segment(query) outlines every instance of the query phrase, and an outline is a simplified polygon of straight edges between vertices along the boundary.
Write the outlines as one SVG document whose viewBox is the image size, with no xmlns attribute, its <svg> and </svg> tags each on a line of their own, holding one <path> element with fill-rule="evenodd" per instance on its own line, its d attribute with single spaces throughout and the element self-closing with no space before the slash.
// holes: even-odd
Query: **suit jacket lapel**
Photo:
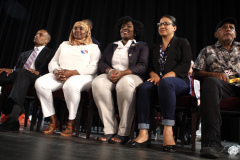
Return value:
<svg viewBox="0 0 240 160">
<path fill-rule="evenodd" d="M 38 55 L 35 61 L 35 68 L 36 66 L 40 61 L 41 64 L 41 62 L 45 57 L 45 55 L 46 51 L 45 53 L 46 47 L 44 47 Z"/>
<path fill-rule="evenodd" d="M 33 51 L 33 49 L 31 50 L 29 50 L 26 55 L 24 60 L 23 61 L 23 65 L 24 65 L 30 56 Z"/>
<path fill-rule="evenodd" d="M 175 52 L 174 53 L 175 47 L 171 47 L 171 45 L 174 46 L 175 46 L 176 41 L 176 37 L 174 35 L 173 37 L 169 44 L 170 46 L 168 47 L 167 54 L 166 64 L 169 64 L 169 66 L 171 62 L 168 60 L 172 60 L 174 58 L 169 58 L 176 55 L 173 55 Z M 166 68 L 166 65 L 165 66 Z"/>
</svg>

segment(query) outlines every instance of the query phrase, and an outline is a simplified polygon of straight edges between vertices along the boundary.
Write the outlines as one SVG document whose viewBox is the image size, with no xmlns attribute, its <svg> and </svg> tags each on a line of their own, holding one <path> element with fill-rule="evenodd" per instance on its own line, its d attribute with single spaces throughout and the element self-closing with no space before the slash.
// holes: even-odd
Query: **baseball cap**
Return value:
<svg viewBox="0 0 240 160">
<path fill-rule="evenodd" d="M 215 31 L 219 30 L 217 29 L 221 27 L 224 23 L 229 22 L 235 25 L 236 26 L 237 21 L 235 21 L 237 20 L 231 17 L 228 17 L 224 19 L 217 24 L 216 29 Z"/>
</svg>

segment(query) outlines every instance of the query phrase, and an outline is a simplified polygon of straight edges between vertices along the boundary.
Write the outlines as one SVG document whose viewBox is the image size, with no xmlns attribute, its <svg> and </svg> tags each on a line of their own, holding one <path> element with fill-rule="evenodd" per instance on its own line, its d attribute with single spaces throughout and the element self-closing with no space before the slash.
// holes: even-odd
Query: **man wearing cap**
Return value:
<svg viewBox="0 0 240 160">
<path fill-rule="evenodd" d="M 217 24 L 216 30 L 214 34 L 218 41 L 214 45 L 208 46 L 201 50 L 200 54 L 199 54 L 193 67 L 194 68 L 193 77 L 202 81 L 201 90 L 201 110 L 202 132 L 202 148 L 200 152 L 200 156 L 208 158 L 216 158 L 220 157 L 223 147 L 221 144 L 221 132 L 220 134 L 221 119 L 219 103 L 223 100 L 232 97 L 236 96 L 240 97 L 240 92 L 239 83 L 231 83 L 231 82 L 228 76 L 240 76 L 240 43 L 233 40 L 236 38 L 236 32 L 235 30 L 236 22 L 235 18 L 227 17 Z"/>
</svg>

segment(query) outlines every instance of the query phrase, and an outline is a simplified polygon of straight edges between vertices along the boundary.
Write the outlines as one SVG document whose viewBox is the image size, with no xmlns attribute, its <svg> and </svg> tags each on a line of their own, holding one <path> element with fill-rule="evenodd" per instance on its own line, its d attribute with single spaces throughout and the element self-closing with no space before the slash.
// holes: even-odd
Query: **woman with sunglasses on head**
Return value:
<svg viewBox="0 0 240 160">
<path fill-rule="evenodd" d="M 163 151 L 170 152 L 175 152 L 176 144 L 173 137 L 173 133 L 172 126 L 174 126 L 175 122 L 176 97 L 183 95 L 188 95 L 190 87 L 189 85 L 188 72 L 190 67 L 192 54 L 191 49 L 189 42 L 185 39 L 174 36 L 175 32 L 177 28 L 176 20 L 173 16 L 165 15 L 160 20 L 158 24 L 158 32 L 162 39 L 158 44 L 153 46 L 150 50 L 149 61 L 149 67 L 147 72 L 149 76 L 149 79 L 141 85 L 138 91 L 137 100 L 138 127 L 139 131 L 139 135 L 132 141 L 129 144 L 130 147 L 148 147 L 150 144 L 150 136 L 148 132 L 150 124 L 150 119 L 152 102 L 154 102 L 153 97 L 158 94 L 159 103 L 161 108 L 161 111 L 163 116 L 162 125 L 164 125 L 163 138 Z"/>
</svg>

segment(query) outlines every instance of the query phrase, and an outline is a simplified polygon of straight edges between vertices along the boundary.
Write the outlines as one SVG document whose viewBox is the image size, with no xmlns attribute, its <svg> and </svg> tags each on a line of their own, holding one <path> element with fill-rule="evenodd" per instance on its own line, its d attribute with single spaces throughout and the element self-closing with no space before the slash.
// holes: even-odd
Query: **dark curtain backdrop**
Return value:
<svg viewBox="0 0 240 160">
<path fill-rule="evenodd" d="M 36 32 L 40 29 L 46 29 L 50 32 L 52 39 L 48 46 L 53 49 L 56 50 L 62 41 L 67 41 L 74 22 L 87 18 L 92 20 L 94 24 L 92 32 L 92 36 L 101 42 L 101 50 L 103 51 L 107 44 L 118 39 L 118 37 L 115 33 L 115 24 L 118 19 L 123 16 L 128 15 L 142 22 L 145 26 L 145 32 L 144 41 L 150 44 L 156 43 L 160 38 L 158 34 L 156 24 L 162 16 L 166 14 L 172 15 L 177 18 L 178 23 L 176 35 L 188 39 L 191 45 L 193 53 L 193 59 L 195 60 L 201 49 L 216 42 L 216 40 L 213 36 L 216 24 L 222 19 L 230 16 L 236 18 L 240 24 L 240 1 L 238 0 L 151 0 L 61 0 L 0 0 L 0 67 L 13 67 L 18 59 L 20 52 L 34 48 L 33 39 Z M 236 28 L 237 32 L 240 33 L 239 24 Z"/>
</svg>

